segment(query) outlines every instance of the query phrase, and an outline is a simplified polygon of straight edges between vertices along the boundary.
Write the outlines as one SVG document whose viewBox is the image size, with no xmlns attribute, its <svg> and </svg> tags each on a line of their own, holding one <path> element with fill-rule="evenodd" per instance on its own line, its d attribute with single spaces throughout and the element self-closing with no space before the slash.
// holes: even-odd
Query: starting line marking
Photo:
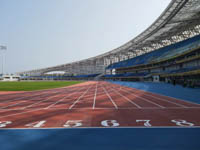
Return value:
<svg viewBox="0 0 200 150">
<path fill-rule="evenodd" d="M 118 110 L 155 110 L 153 109 L 158 110 L 167 110 L 182 109 L 200 109 L 200 107 L 189 107 L 185 108 L 177 107 L 170 107 L 166 108 L 162 109 L 164 108 L 152 107 L 144 107 L 140 108 L 132 107 L 134 108 L 129 107 L 131 108 L 118 108 Z M 113 108 L 101 108 L 95 107 L 95 109 L 86 107 L 87 108 L 71 108 L 73 111 L 73 109 L 77 110 L 81 109 L 79 110 L 100 110 L 98 109 L 102 110 L 100 109 L 104 110 L 102 109 L 109 110 L 116 110 L 116 109 L 112 107 Z M 38 109 L 38 108 L 28 109 L 17 108 L 15 109 L 0 109 L 0 113 L 2 112 L 9 111 L 22 110 L 20 111 L 27 110 L 34 110 Z M 52 108 L 47 109 L 50 110 L 62 110 L 60 109 L 66 110 L 66 108 L 65 107 L 61 108 L 55 107 L 57 108 L 52 107 Z M 39 108 L 40 110 L 47 110 L 44 108 Z"/>
<path fill-rule="evenodd" d="M 85 129 L 117 129 L 115 130 L 120 129 L 156 129 L 154 128 L 161 129 L 189 129 L 194 128 L 192 129 L 196 128 L 199 129 L 200 127 L 200 126 L 190 126 L 186 127 L 182 126 L 153 126 L 147 127 L 141 126 L 129 127 L 127 126 L 121 127 L 117 126 L 119 127 L 78 127 L 70 128 L 60 127 L 56 127 L 40 128 L 0 128 L 0 132 L 2 130 L 52 130 L 56 129 L 65 130 L 70 130 Z"/>
<path fill-rule="evenodd" d="M 65 120 L 67 121 L 60 126 L 60 127 L 73 128 L 80 127 L 84 127 L 84 120 Z M 197 127 L 193 122 L 189 122 L 185 120 L 179 119 L 178 119 L 167 120 L 179 127 Z M 98 122 L 102 125 L 98 127 L 122 127 L 118 121 L 116 120 L 103 120 L 101 121 Z M 140 120 L 142 119 L 133 121 L 131 121 L 137 124 L 137 125 L 133 125 L 129 127 L 153 127 L 152 123 L 156 121 L 146 120 Z M 41 121 L 31 122 L 27 124 L 22 125 L 25 126 L 29 128 L 40 128 L 44 126 L 46 126 L 47 121 L 45 120 L 39 120 Z M 10 128 L 6 126 L 9 125 L 10 125 L 14 122 L 10 121 L 0 121 L 0 128 Z M 162 125 L 158 126 L 161 127 L 162 127 Z M 137 126 L 139 125 L 140 123 L 140 126 Z M 171 126 L 170 124 L 169 127 Z M 141 125 L 142 124 L 144 125 Z"/>
</svg>

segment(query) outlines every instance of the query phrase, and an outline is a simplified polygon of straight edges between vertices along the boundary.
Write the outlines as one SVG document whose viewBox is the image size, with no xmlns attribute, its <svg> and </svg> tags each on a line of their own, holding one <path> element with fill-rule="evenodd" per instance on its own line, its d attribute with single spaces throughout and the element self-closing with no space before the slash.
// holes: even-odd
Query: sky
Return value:
<svg viewBox="0 0 200 150">
<path fill-rule="evenodd" d="M 165 9 L 170 2 L 170 0 L 0 0 L 0 45 L 6 45 L 7 49 L 5 53 L 4 69 L 4 73 L 12 73 L 48 67 L 72 62 L 99 55 L 114 49 L 122 45 L 131 40 L 152 24 L 160 15 Z M 2 59 L 3 53 L 1 50 L 0 65 L 0 73 L 2 69 Z"/>
</svg>

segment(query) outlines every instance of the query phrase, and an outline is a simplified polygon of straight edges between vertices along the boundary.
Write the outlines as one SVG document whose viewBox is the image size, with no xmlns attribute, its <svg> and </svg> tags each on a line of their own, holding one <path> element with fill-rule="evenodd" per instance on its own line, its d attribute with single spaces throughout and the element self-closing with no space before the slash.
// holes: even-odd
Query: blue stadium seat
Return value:
<svg viewBox="0 0 200 150">
<path fill-rule="evenodd" d="M 160 60 L 169 58 L 184 52 L 193 49 L 191 48 L 199 47 L 200 45 L 200 37 L 199 35 L 192 38 L 182 41 L 178 43 L 167 46 L 146 54 L 144 54 L 140 56 L 130 59 L 116 63 L 110 65 L 105 69 L 115 69 L 125 67 L 136 66 L 136 65 L 152 63 L 150 62 L 155 61 L 160 61 Z"/>
</svg>

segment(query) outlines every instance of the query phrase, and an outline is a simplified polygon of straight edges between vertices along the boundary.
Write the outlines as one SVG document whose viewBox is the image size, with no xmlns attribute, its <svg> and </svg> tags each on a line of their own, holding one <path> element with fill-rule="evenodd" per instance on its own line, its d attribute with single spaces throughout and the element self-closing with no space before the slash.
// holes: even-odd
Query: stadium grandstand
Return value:
<svg viewBox="0 0 200 150">
<path fill-rule="evenodd" d="M 127 43 L 120 47 L 98 56 L 79 61 L 51 67 L 21 72 L 17 73 L 22 76 L 22 80 L 95 80 L 93 79 L 110 80 L 135 81 L 153 81 L 158 82 L 160 81 L 186 84 L 190 86 L 199 85 L 200 73 L 200 14 L 200 0 L 173 0 L 160 16 L 152 25 L 139 35 Z M 48 75 L 47 73 L 53 71 L 63 71 L 67 73 L 61 75 Z"/>
<path fill-rule="evenodd" d="M 110 79 L 126 81 L 130 80 L 139 81 L 159 81 L 172 82 L 176 82 L 186 84 L 190 84 L 189 86 L 199 85 L 200 79 L 200 35 L 194 37 L 165 47 L 137 57 L 116 63 L 109 65 L 106 69 L 112 70 L 115 69 L 117 74 L 111 75 L 104 75 L 103 78 L 106 79 Z"/>
</svg>

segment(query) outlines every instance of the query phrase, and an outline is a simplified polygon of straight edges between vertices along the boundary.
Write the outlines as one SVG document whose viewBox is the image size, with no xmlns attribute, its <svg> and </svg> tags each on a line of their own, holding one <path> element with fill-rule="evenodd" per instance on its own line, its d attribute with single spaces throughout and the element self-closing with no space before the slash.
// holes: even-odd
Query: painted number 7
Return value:
<svg viewBox="0 0 200 150">
<path fill-rule="evenodd" d="M 136 120 L 136 122 L 144 122 L 144 126 L 149 127 L 153 126 L 150 124 L 150 120 Z"/>
</svg>

